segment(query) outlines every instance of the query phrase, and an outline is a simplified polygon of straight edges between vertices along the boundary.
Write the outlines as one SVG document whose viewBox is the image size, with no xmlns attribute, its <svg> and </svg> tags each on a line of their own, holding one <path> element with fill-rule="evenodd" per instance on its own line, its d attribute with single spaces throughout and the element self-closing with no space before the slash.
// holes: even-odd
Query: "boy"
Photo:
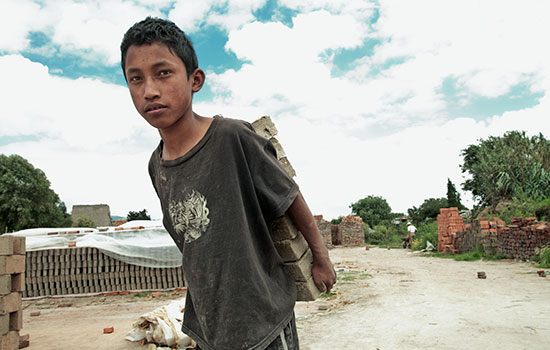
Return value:
<svg viewBox="0 0 550 350">
<path fill-rule="evenodd" d="M 184 281 L 188 289 L 182 329 L 197 342 L 198 348 L 206 350 L 249 349 L 299 349 L 293 311 L 296 294 L 294 281 L 286 271 L 271 239 L 269 226 L 274 219 L 287 213 L 307 240 L 314 257 L 312 275 L 319 289 L 328 292 L 335 282 L 335 273 L 326 249 L 312 216 L 295 183 L 281 168 L 275 156 L 275 150 L 269 141 L 257 135 L 248 123 L 218 116 L 211 118 L 199 116 L 192 110 L 192 96 L 204 86 L 205 74 L 199 67 L 192 44 L 184 33 L 172 22 L 150 17 L 131 26 L 121 42 L 121 64 L 135 108 L 150 125 L 158 129 L 162 140 L 149 161 L 149 172 L 163 210 L 163 223 L 183 254 Z"/>
</svg>

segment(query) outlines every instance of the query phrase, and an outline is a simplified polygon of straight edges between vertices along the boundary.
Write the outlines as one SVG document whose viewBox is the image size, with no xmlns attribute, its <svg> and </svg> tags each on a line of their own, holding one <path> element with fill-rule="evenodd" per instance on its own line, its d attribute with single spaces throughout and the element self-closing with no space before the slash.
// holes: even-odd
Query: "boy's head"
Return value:
<svg viewBox="0 0 550 350">
<path fill-rule="evenodd" d="M 172 22 L 158 18 L 146 17 L 148 18 L 134 24 L 125 34 L 120 47 L 121 51 L 121 63 L 123 72 L 126 78 L 125 68 L 127 51 L 131 45 L 141 46 L 142 45 L 149 45 L 155 43 L 161 43 L 167 46 L 169 50 L 181 59 L 185 66 L 188 78 L 198 66 L 198 62 L 196 54 L 192 44 L 190 40 L 183 31 Z"/>
</svg>

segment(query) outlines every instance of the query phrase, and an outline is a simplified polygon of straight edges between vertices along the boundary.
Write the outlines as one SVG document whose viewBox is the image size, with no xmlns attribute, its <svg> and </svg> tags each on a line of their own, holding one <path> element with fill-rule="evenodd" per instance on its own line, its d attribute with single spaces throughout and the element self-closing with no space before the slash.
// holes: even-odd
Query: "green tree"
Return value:
<svg viewBox="0 0 550 350">
<path fill-rule="evenodd" d="M 409 216 L 414 223 L 419 224 L 437 219 L 437 215 L 439 214 L 441 208 L 445 208 L 449 207 L 448 203 L 446 198 L 431 198 L 425 200 L 418 208 L 414 206 L 410 209 L 408 211 Z"/>
<path fill-rule="evenodd" d="M 447 186 L 447 203 L 448 207 L 456 207 L 460 210 L 465 209 L 465 207 L 461 202 L 460 195 L 457 191 L 455 186 L 450 179 L 448 179 Z"/>
<path fill-rule="evenodd" d="M 144 210 L 137 212 L 133 211 L 129 211 L 127 218 L 128 221 L 137 220 L 151 220 L 150 216 L 148 214 L 146 209 L 142 209 Z"/>
<path fill-rule="evenodd" d="M 70 216 L 66 212 L 65 204 L 60 200 L 58 196 L 50 187 L 50 183 L 45 174 L 19 155 L 13 155 L 7 156 L 0 153 L 0 222 L 3 226 L 2 231 L 16 231 L 29 228 L 44 227 L 63 227 L 71 226 Z"/>
<path fill-rule="evenodd" d="M 94 222 L 91 218 L 87 217 L 80 217 L 74 225 L 74 227 L 86 227 L 95 228 L 96 226 Z"/>
<path fill-rule="evenodd" d="M 361 217 L 365 223 L 367 223 L 370 227 L 374 227 L 380 224 L 384 221 L 390 221 L 393 217 L 391 208 L 385 199 L 379 196 L 374 196 L 370 195 L 350 205 L 353 214 Z"/>
<path fill-rule="evenodd" d="M 471 145 L 461 151 L 464 161 L 461 167 L 462 173 L 467 173 L 471 176 L 463 185 L 463 189 L 471 192 L 480 206 L 495 205 L 504 200 L 509 200 L 516 198 L 532 199 L 537 201 L 550 197 L 550 142 L 541 134 L 528 138 L 524 132 L 516 131 L 506 132 L 502 137 L 490 137 L 486 140 L 480 139 L 479 144 Z"/>
</svg>

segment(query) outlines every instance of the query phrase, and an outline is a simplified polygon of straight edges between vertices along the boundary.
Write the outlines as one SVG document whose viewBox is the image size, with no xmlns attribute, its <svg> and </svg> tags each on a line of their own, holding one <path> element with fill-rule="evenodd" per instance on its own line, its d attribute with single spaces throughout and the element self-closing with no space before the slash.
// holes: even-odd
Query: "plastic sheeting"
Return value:
<svg viewBox="0 0 550 350">
<path fill-rule="evenodd" d="M 91 247 L 96 248 L 106 255 L 129 264 L 147 267 L 162 268 L 180 267 L 182 263 L 182 255 L 167 231 L 163 227 L 159 227 L 157 222 L 152 222 L 132 221 L 116 228 L 102 228 L 103 233 L 96 229 L 82 228 L 69 228 L 65 229 L 53 228 L 35 229 L 20 231 L 11 235 L 26 236 L 26 247 L 27 251 L 47 249 L 73 249 L 68 247 L 70 242 L 75 242 L 76 247 Z M 149 228 L 127 229 L 131 227 L 148 227 Z"/>
<path fill-rule="evenodd" d="M 149 343 L 155 343 L 161 345 L 166 345 L 171 347 L 176 346 L 179 348 L 194 348 L 194 343 L 191 338 L 181 331 L 183 316 L 183 312 L 185 304 L 185 298 L 174 301 L 168 305 L 160 307 L 139 317 L 138 321 L 133 324 L 133 328 L 126 335 L 125 339 L 136 342 L 144 339 Z"/>
</svg>

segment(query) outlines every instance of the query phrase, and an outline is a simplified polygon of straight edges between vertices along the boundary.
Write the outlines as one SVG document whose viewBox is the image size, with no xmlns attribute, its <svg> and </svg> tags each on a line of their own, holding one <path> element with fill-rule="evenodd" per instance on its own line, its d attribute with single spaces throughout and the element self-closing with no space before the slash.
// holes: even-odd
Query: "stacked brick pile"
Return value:
<svg viewBox="0 0 550 350">
<path fill-rule="evenodd" d="M 22 328 L 23 313 L 21 300 L 25 285 L 25 241 L 24 237 L 0 236 L 0 333 L 1 339 L 0 346 L 0 350 L 12 350 L 19 349 L 19 332 Z"/>
<path fill-rule="evenodd" d="M 458 251 L 453 244 L 453 239 L 457 232 L 465 231 L 464 223 L 462 218 L 459 214 L 458 209 L 459 208 L 454 207 L 450 208 L 441 208 L 438 217 L 438 252 L 445 252 L 458 253 Z"/>
<path fill-rule="evenodd" d="M 153 290 L 179 288 L 184 286 L 181 267 L 173 268 L 151 268 L 126 263 L 103 254 L 99 249 L 88 247 L 77 247 L 73 248 L 40 250 L 27 252 L 26 257 L 27 266 L 26 271 L 26 289 L 24 293 L 25 297 L 91 293 L 115 291 L 140 290 Z"/>
<path fill-rule="evenodd" d="M 511 224 L 500 228 L 498 235 L 498 240 L 499 246 L 497 251 L 513 258 L 524 260 L 529 260 L 534 254 L 535 248 L 539 248 L 550 243 L 550 223 L 544 222 L 537 222 L 535 218 L 513 218 Z"/>
<path fill-rule="evenodd" d="M 452 239 L 452 245 L 456 248 L 459 253 L 466 253 L 474 250 L 478 245 L 482 246 L 484 251 L 488 253 L 496 253 L 499 245 L 497 235 L 498 237 L 498 228 L 504 226 L 505 222 L 496 217 L 490 220 L 477 219 L 471 224 L 466 224 L 463 231 L 456 232 Z"/>
<path fill-rule="evenodd" d="M 309 301 L 314 300 L 321 294 L 313 282 L 311 272 L 311 268 L 313 261 L 311 252 L 307 243 L 302 235 L 286 215 L 274 221 L 272 229 L 272 236 L 276 247 L 288 270 L 291 274 L 296 282 L 297 296 L 297 300 L 302 301 Z M 285 171 L 292 177 L 296 175 L 280 143 L 275 137 L 278 132 L 270 117 L 265 116 L 251 123 L 257 134 L 270 140 L 276 150 L 278 159 Z"/>
<path fill-rule="evenodd" d="M 324 220 L 322 215 L 315 215 L 314 218 L 315 220 L 320 233 L 326 245 L 329 246 L 333 244 L 332 237 L 332 227 L 333 225 L 328 221 Z"/>
<path fill-rule="evenodd" d="M 341 243 L 345 246 L 359 246 L 364 245 L 364 229 L 363 220 L 357 216 L 350 215 L 343 218 L 340 224 Z"/>
</svg>

